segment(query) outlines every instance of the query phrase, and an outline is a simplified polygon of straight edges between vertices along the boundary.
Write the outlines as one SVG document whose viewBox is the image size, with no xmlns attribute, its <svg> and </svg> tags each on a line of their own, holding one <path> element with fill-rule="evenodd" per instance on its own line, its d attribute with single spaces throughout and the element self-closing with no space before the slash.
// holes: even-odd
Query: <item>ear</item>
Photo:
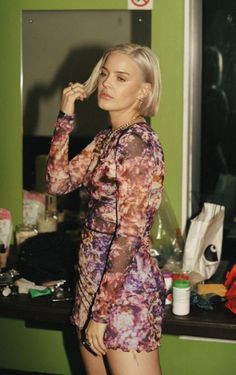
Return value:
<svg viewBox="0 0 236 375">
<path fill-rule="evenodd" d="M 138 100 L 142 100 L 144 99 L 150 94 L 151 90 L 151 84 L 147 82 L 143 83 L 138 93 Z"/>
</svg>

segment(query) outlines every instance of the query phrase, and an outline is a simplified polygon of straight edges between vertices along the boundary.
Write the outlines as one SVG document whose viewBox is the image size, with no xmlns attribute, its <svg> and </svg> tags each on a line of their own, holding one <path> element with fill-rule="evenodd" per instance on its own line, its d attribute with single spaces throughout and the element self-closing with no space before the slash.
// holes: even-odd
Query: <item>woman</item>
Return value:
<svg viewBox="0 0 236 375">
<path fill-rule="evenodd" d="M 77 188 L 81 185 L 85 186 L 89 194 L 88 212 L 82 233 L 79 254 L 79 274 L 73 320 L 78 328 L 81 345 L 81 351 L 88 375 L 107 375 L 103 359 L 106 356 L 113 375 L 161 375 L 158 351 L 160 339 L 165 293 L 163 279 L 157 266 L 150 254 L 149 234 L 154 215 L 160 203 L 163 185 L 164 171 L 163 151 L 157 137 L 143 117 L 154 115 L 159 104 L 160 90 L 160 76 L 158 60 L 149 48 L 131 44 L 124 44 L 108 49 L 95 67 L 90 78 L 83 84 L 71 82 L 63 92 L 60 112 L 56 123 L 49 156 L 47 177 L 48 189 L 51 194 L 65 194 Z M 82 101 L 90 95 L 97 88 L 98 106 L 109 113 L 111 127 L 101 131 L 83 151 L 68 162 L 68 147 L 69 135 L 73 128 L 74 118 L 74 104 L 77 99 Z"/>
</svg>

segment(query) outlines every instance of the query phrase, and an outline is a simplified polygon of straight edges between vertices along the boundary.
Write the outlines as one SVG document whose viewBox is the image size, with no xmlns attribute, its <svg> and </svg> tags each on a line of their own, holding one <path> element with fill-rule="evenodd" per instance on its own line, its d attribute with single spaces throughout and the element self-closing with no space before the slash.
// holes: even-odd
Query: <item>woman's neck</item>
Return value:
<svg viewBox="0 0 236 375">
<path fill-rule="evenodd" d="M 135 112 L 136 113 L 128 113 L 124 115 L 111 115 L 110 113 L 110 120 L 112 128 L 113 131 L 119 129 L 119 128 L 124 126 L 127 124 L 131 124 L 136 122 L 136 120 L 140 119 L 141 121 L 142 117 L 139 113 Z"/>
</svg>

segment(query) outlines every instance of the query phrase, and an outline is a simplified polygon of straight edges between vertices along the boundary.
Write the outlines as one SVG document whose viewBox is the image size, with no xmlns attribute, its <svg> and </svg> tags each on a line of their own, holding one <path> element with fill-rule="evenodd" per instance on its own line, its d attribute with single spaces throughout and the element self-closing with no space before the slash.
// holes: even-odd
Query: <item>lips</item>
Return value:
<svg viewBox="0 0 236 375">
<path fill-rule="evenodd" d="M 99 95 L 100 98 L 108 100 L 113 98 L 111 97 L 113 96 L 111 96 L 107 93 L 103 91 L 101 91 Z"/>
</svg>

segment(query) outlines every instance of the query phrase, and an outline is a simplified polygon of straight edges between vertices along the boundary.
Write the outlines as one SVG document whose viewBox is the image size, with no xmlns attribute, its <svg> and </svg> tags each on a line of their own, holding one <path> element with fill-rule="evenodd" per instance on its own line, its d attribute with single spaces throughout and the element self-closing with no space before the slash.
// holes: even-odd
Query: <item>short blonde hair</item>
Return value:
<svg viewBox="0 0 236 375">
<path fill-rule="evenodd" d="M 150 83 L 151 87 L 150 93 L 144 98 L 140 105 L 139 110 L 140 114 L 144 116 L 154 116 L 157 112 L 159 107 L 161 91 L 161 77 L 160 70 L 159 61 L 157 57 L 149 47 L 128 43 L 117 45 L 106 50 L 103 55 L 94 68 L 91 75 L 88 79 L 84 84 L 88 96 L 97 89 L 99 76 L 103 65 L 105 61 L 110 54 L 114 52 L 120 52 L 125 54 L 132 58 L 136 63 L 139 67 L 143 75 L 144 82 Z"/>
</svg>

